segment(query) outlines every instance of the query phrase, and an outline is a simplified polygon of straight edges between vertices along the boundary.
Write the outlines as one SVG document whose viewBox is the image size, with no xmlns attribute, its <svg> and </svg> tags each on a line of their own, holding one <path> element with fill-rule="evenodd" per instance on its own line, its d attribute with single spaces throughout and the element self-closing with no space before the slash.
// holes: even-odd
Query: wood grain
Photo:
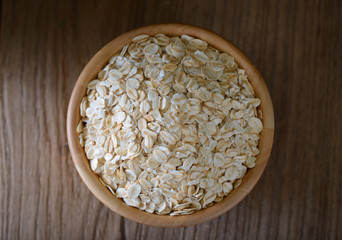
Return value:
<svg viewBox="0 0 342 240">
<path fill-rule="evenodd" d="M 102 1 L 89 0 L 59 1 L 18 1 L 2 0 L 1 5 L 0 43 L 0 239 L 83 239 L 106 238 L 123 239 L 342 239 L 342 195 L 341 191 L 342 181 L 342 123 L 341 118 L 342 66 L 342 2 L 337 0 L 291 0 L 231 1 L 217 0 L 208 2 L 204 0 Z M 192 227 L 172 229 L 155 228 L 132 222 L 112 212 L 97 200 L 81 181 L 72 163 L 66 142 L 65 121 L 68 100 L 73 86 L 80 72 L 91 57 L 106 43 L 123 32 L 144 25 L 165 22 L 181 22 L 205 27 L 225 36 L 242 49 L 256 65 L 268 85 L 274 105 L 276 122 L 275 141 L 270 161 L 261 180 L 250 194 L 237 206 L 226 214 L 209 222 Z"/>
</svg>

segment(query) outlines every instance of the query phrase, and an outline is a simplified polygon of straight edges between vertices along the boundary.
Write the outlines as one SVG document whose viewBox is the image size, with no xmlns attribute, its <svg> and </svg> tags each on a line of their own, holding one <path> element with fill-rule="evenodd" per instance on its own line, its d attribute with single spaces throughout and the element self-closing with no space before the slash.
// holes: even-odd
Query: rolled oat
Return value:
<svg viewBox="0 0 342 240">
<path fill-rule="evenodd" d="M 81 120 L 77 128 L 81 145 L 84 149 L 92 170 L 98 175 L 102 183 L 117 197 L 123 199 L 125 203 L 151 213 L 177 215 L 189 214 L 220 201 L 235 188 L 239 186 L 248 168 L 255 167 L 256 157 L 259 153 L 258 144 L 263 125 L 261 120 L 260 99 L 256 98 L 252 87 L 248 80 L 244 70 L 240 69 L 232 57 L 215 49 L 202 40 L 185 35 L 178 37 L 168 37 L 161 33 L 152 37 L 147 35 L 136 36 L 129 45 L 125 46 L 119 54 L 115 55 L 98 75 L 97 79 L 92 80 L 88 85 L 86 94 L 80 105 Z"/>
</svg>

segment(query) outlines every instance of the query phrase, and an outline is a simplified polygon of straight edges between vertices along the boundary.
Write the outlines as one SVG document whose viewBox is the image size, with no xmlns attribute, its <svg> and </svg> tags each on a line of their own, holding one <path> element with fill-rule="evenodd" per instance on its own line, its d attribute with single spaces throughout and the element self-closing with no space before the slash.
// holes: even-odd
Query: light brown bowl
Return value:
<svg viewBox="0 0 342 240">
<path fill-rule="evenodd" d="M 70 152 L 76 168 L 83 181 L 94 195 L 103 203 L 113 211 L 131 220 L 153 226 L 168 227 L 182 227 L 201 223 L 217 217 L 228 211 L 241 201 L 252 189 L 255 185 L 264 171 L 270 155 L 273 142 L 274 128 L 274 119 L 272 103 L 268 90 L 262 77 L 249 59 L 235 46 L 231 42 L 216 34 L 208 30 L 198 27 L 180 24 L 159 24 L 147 26 L 130 31 L 121 35 L 110 42 L 99 51 L 89 62 L 83 70 L 78 79 L 72 92 L 69 104 L 67 118 L 67 133 Z M 118 52 L 136 36 L 143 34 L 154 35 L 159 33 L 163 33 L 170 36 L 178 36 L 185 34 L 204 40 L 217 49 L 227 53 L 234 57 L 240 68 L 245 69 L 249 79 L 256 92 L 256 96 L 261 99 L 261 109 L 263 113 L 263 120 L 264 129 L 261 134 L 260 144 L 259 145 L 260 153 L 257 157 L 256 164 L 254 168 L 248 170 L 242 181 L 241 185 L 227 196 L 220 202 L 215 204 L 211 207 L 201 210 L 189 215 L 179 216 L 172 216 L 152 214 L 127 205 L 120 199 L 116 198 L 108 189 L 101 184 L 98 178 L 92 171 L 83 149 L 80 145 L 76 128 L 80 118 L 80 103 L 83 96 L 85 95 L 88 82 L 96 78 L 98 72 L 107 64 L 109 59 Z"/>
</svg>

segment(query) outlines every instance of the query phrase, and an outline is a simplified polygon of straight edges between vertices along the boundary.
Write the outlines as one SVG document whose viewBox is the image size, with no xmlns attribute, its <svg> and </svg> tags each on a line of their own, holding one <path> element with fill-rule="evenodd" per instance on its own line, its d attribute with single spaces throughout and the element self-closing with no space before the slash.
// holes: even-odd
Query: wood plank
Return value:
<svg viewBox="0 0 342 240">
<path fill-rule="evenodd" d="M 287 1 L 254 1 L 246 0 L 234 1 L 214 0 L 209 2 L 202 0 L 97 1 L 88 0 L 80 1 L 13 1 L 5 0 L 1 3 L 0 42 L 0 239 L 92 239 L 96 238 L 135 239 L 342 239 L 341 221 L 342 151 L 341 93 L 342 89 L 342 2 L 337 0 Z M 205 27 L 223 35 L 241 48 L 252 60 L 263 75 L 271 93 L 276 116 L 276 131 L 274 147 L 268 167 L 257 186 L 240 204 L 223 216 L 201 225 L 176 229 L 164 229 L 138 224 L 123 218 L 112 212 L 98 201 L 81 181 L 73 165 L 66 142 L 65 123 L 68 100 L 77 77 L 89 59 L 105 44 L 119 34 L 139 26 L 164 22 L 181 22 Z"/>
</svg>

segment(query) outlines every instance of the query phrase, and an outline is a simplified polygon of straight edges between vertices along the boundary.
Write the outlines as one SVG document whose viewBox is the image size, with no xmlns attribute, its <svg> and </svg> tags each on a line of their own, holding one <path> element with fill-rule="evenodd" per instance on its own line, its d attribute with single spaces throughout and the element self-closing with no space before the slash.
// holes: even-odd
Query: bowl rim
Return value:
<svg viewBox="0 0 342 240">
<path fill-rule="evenodd" d="M 271 98 L 266 85 L 262 77 L 254 65 L 240 49 L 228 40 L 221 36 L 209 30 L 196 26 L 186 24 L 174 23 L 164 23 L 144 26 L 124 33 L 115 38 L 99 50 L 91 59 L 82 71 L 74 86 L 69 102 L 67 114 L 67 136 L 70 152 L 75 166 L 82 180 L 93 194 L 105 205 L 113 211 L 131 220 L 152 226 L 163 227 L 182 227 L 189 226 L 205 222 L 217 217 L 227 212 L 243 200 L 256 184 L 260 178 L 267 164 L 272 149 L 274 133 L 274 113 Z M 163 33 L 170 36 L 178 36 L 185 34 L 204 40 L 210 45 L 219 50 L 233 56 L 239 67 L 245 70 L 249 80 L 255 90 L 256 96 L 261 99 L 261 103 L 260 107 L 263 113 L 263 122 L 264 128 L 261 134 L 259 145 L 260 152 L 257 158 L 255 167 L 248 170 L 239 187 L 235 189 L 221 201 L 208 208 L 199 210 L 194 213 L 189 215 L 175 216 L 151 214 L 136 208 L 126 205 L 122 200 L 117 198 L 105 187 L 100 182 L 97 176 L 91 171 L 89 161 L 86 157 L 83 149 L 80 145 L 78 135 L 76 128 L 80 118 L 79 107 L 82 98 L 85 94 L 87 83 L 96 77 L 97 73 L 107 64 L 109 59 L 115 54 L 121 50 L 123 46 L 131 42 L 134 36 L 142 34 L 154 35 L 159 33 Z"/>
</svg>

